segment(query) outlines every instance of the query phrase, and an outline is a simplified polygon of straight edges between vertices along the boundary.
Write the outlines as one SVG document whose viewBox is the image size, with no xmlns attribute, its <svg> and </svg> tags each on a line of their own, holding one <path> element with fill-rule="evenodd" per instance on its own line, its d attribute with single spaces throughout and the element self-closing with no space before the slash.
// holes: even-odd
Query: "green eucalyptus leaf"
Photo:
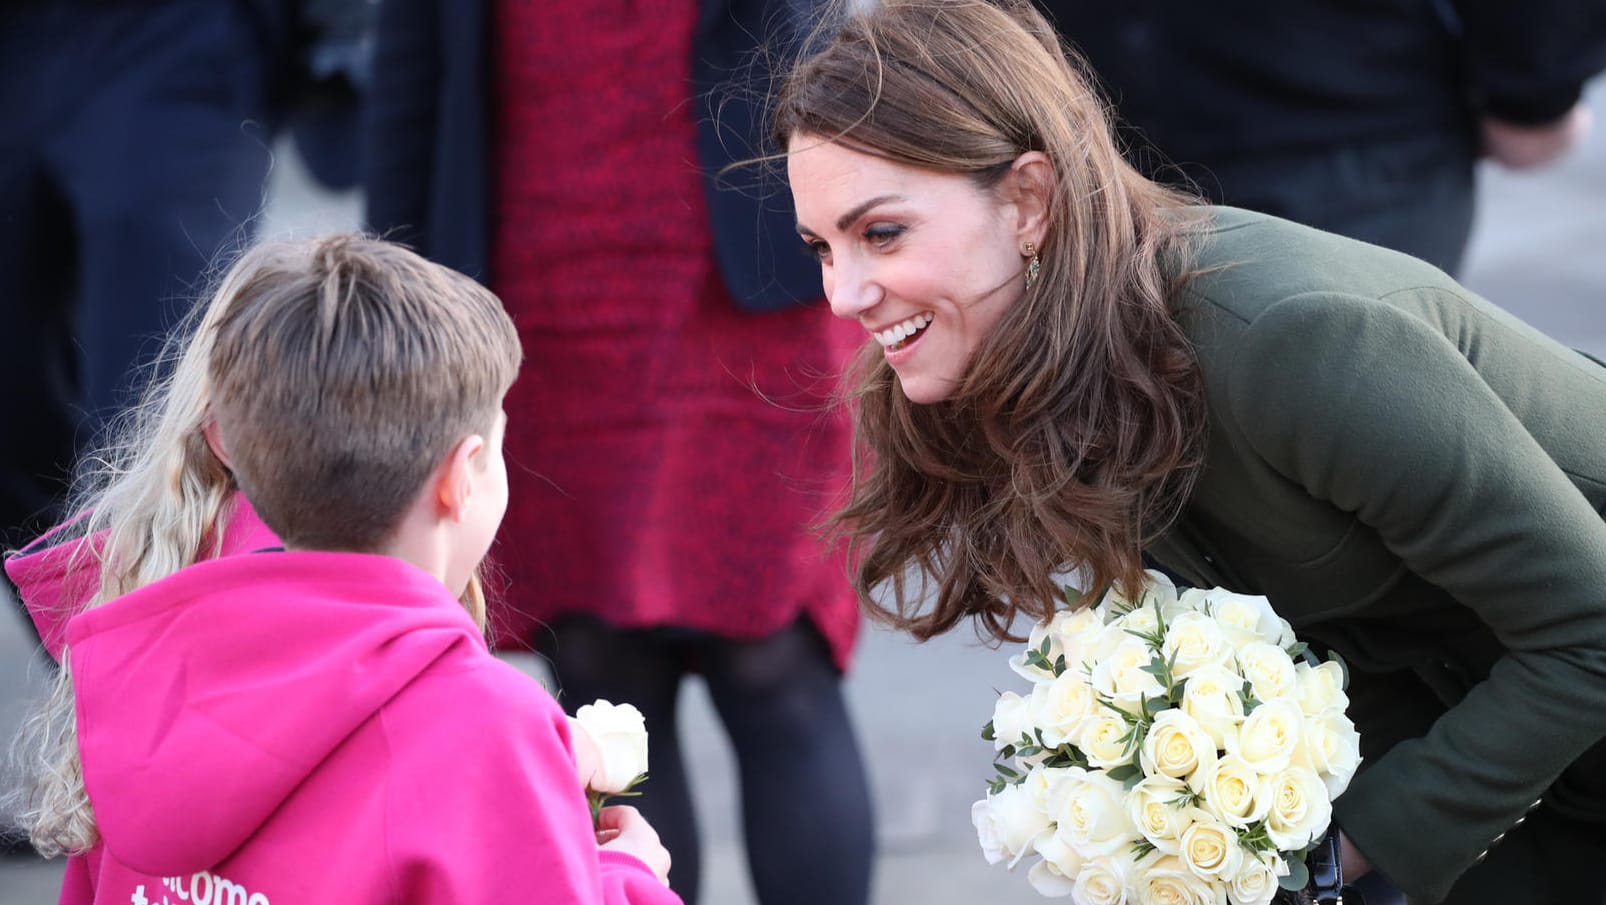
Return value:
<svg viewBox="0 0 1606 905">
<path fill-rule="evenodd" d="M 1310 877 L 1309 869 L 1301 859 L 1289 858 L 1286 863 L 1290 869 L 1289 873 L 1279 879 L 1279 887 L 1290 890 L 1301 890 L 1309 883 Z"/>
</svg>

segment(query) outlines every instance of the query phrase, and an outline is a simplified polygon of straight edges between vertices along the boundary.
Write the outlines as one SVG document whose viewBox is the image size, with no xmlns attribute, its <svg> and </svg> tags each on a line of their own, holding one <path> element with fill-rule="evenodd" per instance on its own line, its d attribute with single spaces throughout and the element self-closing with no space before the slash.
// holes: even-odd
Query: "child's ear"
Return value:
<svg viewBox="0 0 1606 905">
<path fill-rule="evenodd" d="M 467 436 L 454 445 L 442 467 L 436 491 L 438 503 L 443 514 L 453 521 L 461 522 L 466 518 L 475 483 L 477 457 L 485 448 L 485 439 L 476 434 Z"/>
<path fill-rule="evenodd" d="M 209 447 L 213 453 L 226 469 L 232 470 L 232 463 L 224 445 L 217 421 L 209 416 L 206 420 L 203 427 L 203 434 Z"/>
</svg>

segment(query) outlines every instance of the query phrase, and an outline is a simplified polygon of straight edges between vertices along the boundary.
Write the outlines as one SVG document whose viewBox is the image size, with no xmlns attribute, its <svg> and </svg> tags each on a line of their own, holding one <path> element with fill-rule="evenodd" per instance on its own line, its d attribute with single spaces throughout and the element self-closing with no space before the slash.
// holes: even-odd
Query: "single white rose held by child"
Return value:
<svg viewBox="0 0 1606 905">
<path fill-rule="evenodd" d="M 622 794 L 646 774 L 648 767 L 648 736 L 643 716 L 638 709 L 628 703 L 615 705 L 605 700 L 599 700 L 592 704 L 579 707 L 574 719 L 586 732 L 596 746 L 599 762 L 589 784 L 590 789 L 609 795 Z"/>
</svg>

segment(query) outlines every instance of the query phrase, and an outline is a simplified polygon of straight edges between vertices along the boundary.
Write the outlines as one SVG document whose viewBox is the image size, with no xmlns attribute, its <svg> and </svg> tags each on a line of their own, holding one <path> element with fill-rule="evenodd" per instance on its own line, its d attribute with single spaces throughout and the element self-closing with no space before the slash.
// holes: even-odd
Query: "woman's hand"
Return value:
<svg viewBox="0 0 1606 905">
<path fill-rule="evenodd" d="M 602 809 L 599 813 L 597 839 L 602 848 L 625 852 L 642 860 L 654 873 L 660 881 L 667 885 L 671 861 L 670 852 L 661 844 L 658 834 L 636 808 L 627 806 L 610 806 Z"/>
<path fill-rule="evenodd" d="M 1342 875 L 1346 884 L 1359 879 L 1372 871 L 1373 867 L 1363 854 L 1356 849 L 1341 831 L 1340 835 L 1341 865 Z"/>
</svg>

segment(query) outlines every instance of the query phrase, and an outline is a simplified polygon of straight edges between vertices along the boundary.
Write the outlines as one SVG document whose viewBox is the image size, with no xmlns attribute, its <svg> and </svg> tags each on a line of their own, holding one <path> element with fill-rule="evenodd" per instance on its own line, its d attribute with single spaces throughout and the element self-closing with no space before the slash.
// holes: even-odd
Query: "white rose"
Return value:
<svg viewBox="0 0 1606 905">
<path fill-rule="evenodd" d="M 1067 669 L 1085 673 L 1084 666 L 1092 662 L 1105 647 L 1109 633 L 1102 619 L 1093 608 L 1085 608 L 1064 616 L 1055 629 L 1056 637 L 1066 659 Z"/>
<path fill-rule="evenodd" d="M 1215 743 L 1193 718 L 1181 710 L 1171 709 L 1162 711 L 1155 716 L 1140 751 L 1140 764 L 1146 774 L 1158 774 L 1179 779 L 1186 779 L 1203 766 L 1213 763 L 1217 756 Z"/>
<path fill-rule="evenodd" d="M 1228 663 L 1234 651 L 1227 635 L 1215 621 L 1202 613 L 1186 612 L 1179 615 L 1168 627 L 1161 653 L 1171 663 L 1174 677 L 1185 677 L 1206 667 L 1222 666 Z"/>
<path fill-rule="evenodd" d="M 1328 790 L 1329 797 L 1335 799 L 1344 792 L 1361 762 L 1359 734 L 1350 719 L 1335 707 L 1304 719 L 1297 748 L 1292 762 L 1312 769 L 1320 776 Z"/>
<path fill-rule="evenodd" d="M 1091 766 L 1101 769 L 1110 769 L 1131 761 L 1134 754 L 1129 738 L 1130 726 L 1119 716 L 1102 708 L 1083 723 L 1075 744 L 1086 757 Z"/>
<path fill-rule="evenodd" d="M 1226 824 L 1210 820 L 1199 820 L 1192 823 L 1182 835 L 1179 857 L 1195 876 L 1211 881 L 1230 881 L 1240 870 L 1244 857 L 1244 849 L 1239 845 L 1236 832 Z"/>
<path fill-rule="evenodd" d="M 1044 640 L 1049 640 L 1049 648 L 1046 657 L 1051 665 L 1062 652 L 1050 629 L 1051 623 L 1038 622 L 1034 625 L 1029 633 L 1026 645 L 1022 652 L 1011 658 L 1008 662 L 1011 669 L 1023 677 L 1035 682 L 1051 679 L 1053 675 L 1051 671 L 1038 666 L 1026 664 L 1028 652 L 1036 651 L 1041 652 L 1041 646 Z"/>
<path fill-rule="evenodd" d="M 1189 805 L 1190 790 L 1182 781 L 1163 776 L 1149 776 L 1138 783 L 1128 794 L 1129 815 L 1139 833 L 1163 854 L 1178 854 L 1182 834 L 1202 812 Z"/>
<path fill-rule="evenodd" d="M 1137 840 L 1138 834 L 1126 809 L 1126 794 L 1122 784 L 1102 773 L 1072 770 L 1062 781 L 1056 791 L 1053 813 L 1063 838 L 1084 858 L 1112 855 L 1127 849 Z"/>
<path fill-rule="evenodd" d="M 1043 897 L 1062 897 L 1071 895 L 1075 885 L 1073 876 L 1067 876 L 1051 861 L 1043 859 L 1032 865 L 1027 874 L 1028 883 Z"/>
<path fill-rule="evenodd" d="M 1123 855 L 1091 859 L 1085 862 L 1077 875 L 1072 897 L 1075 905 L 1126 905 L 1129 899 L 1129 890 L 1133 872 L 1130 861 Z"/>
<path fill-rule="evenodd" d="M 1179 709 L 1194 719 L 1219 749 L 1223 748 L 1226 738 L 1235 734 L 1244 717 L 1242 692 L 1243 680 L 1237 673 L 1224 667 L 1204 668 L 1190 676 L 1185 684 Z"/>
<path fill-rule="evenodd" d="M 1156 570 L 1146 570 L 1139 597 L 1136 602 L 1113 587 L 1108 591 L 1097 607 L 1103 620 L 1109 623 L 1113 614 L 1144 608 L 1158 607 L 1165 611 L 1168 617 L 1178 608 L 1178 598 L 1175 584 L 1163 573 Z"/>
<path fill-rule="evenodd" d="M 1270 806 L 1270 792 L 1266 779 L 1238 756 L 1229 754 L 1221 757 L 1212 768 L 1200 771 L 1195 781 L 1207 811 L 1218 819 L 1234 827 L 1242 828 L 1264 817 Z"/>
<path fill-rule="evenodd" d="M 1300 742 L 1301 732 L 1305 718 L 1298 705 L 1292 699 L 1284 698 L 1263 703 L 1245 718 L 1237 734 L 1226 739 L 1226 751 L 1237 755 L 1260 774 L 1269 775 L 1279 772 L 1290 764 Z"/>
<path fill-rule="evenodd" d="M 1210 615 L 1210 590 L 1193 587 L 1182 591 L 1178 598 L 1178 606 L 1181 611 L 1188 612 L 1198 612 Z"/>
<path fill-rule="evenodd" d="M 1275 612 L 1266 597 L 1237 594 L 1220 589 L 1216 589 L 1209 593 L 1208 607 L 1213 619 L 1221 626 L 1236 647 L 1259 641 L 1284 647 L 1284 628 L 1286 624 Z"/>
<path fill-rule="evenodd" d="M 1145 671 L 1153 659 L 1153 653 L 1144 640 L 1129 635 L 1094 665 L 1090 677 L 1091 686 L 1117 707 L 1128 713 L 1137 714 L 1142 710 L 1141 701 L 1164 696 L 1165 690 L 1154 675 Z"/>
<path fill-rule="evenodd" d="M 1045 819 L 1052 821 L 1063 799 L 1060 790 L 1063 784 L 1083 772 L 1080 768 L 1035 766 L 1028 769 L 1025 776 L 1018 785 L 1026 791 L 1034 806 L 1043 813 Z"/>
<path fill-rule="evenodd" d="M 1030 695 L 1031 722 L 1041 731 L 1041 737 L 1045 747 L 1056 748 L 1075 739 L 1083 724 L 1100 708 L 1093 690 L 1077 672 L 1067 670 L 1051 682 L 1038 684 Z"/>
<path fill-rule="evenodd" d="M 1303 712 L 1308 716 L 1318 714 L 1329 709 L 1347 710 L 1349 703 L 1344 687 L 1344 674 L 1342 666 L 1336 662 L 1330 661 L 1315 666 L 1303 662 L 1295 665 L 1296 694 Z"/>
<path fill-rule="evenodd" d="M 1224 905 L 1224 891 L 1218 889 L 1210 882 L 1195 875 L 1179 857 L 1165 856 L 1140 870 L 1134 892 L 1136 905 Z"/>
<path fill-rule="evenodd" d="M 1294 663 L 1284 648 L 1271 643 L 1256 641 L 1237 648 L 1238 669 L 1251 686 L 1255 697 L 1262 701 L 1270 701 L 1283 698 L 1294 698 L 1297 692 L 1297 683 Z"/>
<path fill-rule="evenodd" d="M 600 762 L 589 783 L 590 789 L 609 794 L 615 794 L 627 790 L 633 782 L 648 771 L 648 736 L 643 715 L 631 704 L 615 705 L 605 700 L 599 700 L 592 704 L 579 707 L 573 721 L 589 735 L 596 747 Z"/>
<path fill-rule="evenodd" d="M 1299 767 L 1290 767 L 1270 779 L 1270 808 L 1265 819 L 1268 837 L 1279 851 L 1293 851 L 1302 849 L 1314 839 L 1325 832 L 1332 816 L 1332 808 L 1326 787 L 1314 771 Z"/>
<path fill-rule="evenodd" d="M 1056 832 L 1043 834 L 1037 841 L 1034 846 L 1037 853 L 1045 859 L 1059 875 L 1073 881 L 1083 866 L 1084 860 L 1067 841 Z"/>
<path fill-rule="evenodd" d="M 1267 862 L 1255 857 L 1245 857 L 1239 871 L 1231 880 L 1228 886 L 1228 895 L 1233 905 L 1269 905 L 1279 889 L 1278 872 Z"/>
<path fill-rule="evenodd" d="M 972 817 L 984 855 L 989 864 L 1008 859 L 1011 868 L 1026 854 L 1031 851 L 1038 836 L 1051 830 L 1050 821 L 1034 801 L 1030 793 L 1019 785 L 1008 785 L 1001 791 L 973 804 Z"/>
<path fill-rule="evenodd" d="M 995 750 L 1001 750 L 1007 746 L 1020 746 L 1024 737 L 1031 738 L 1034 728 L 1031 701 L 1013 692 L 1003 692 L 997 700 L 992 720 Z"/>
</svg>

